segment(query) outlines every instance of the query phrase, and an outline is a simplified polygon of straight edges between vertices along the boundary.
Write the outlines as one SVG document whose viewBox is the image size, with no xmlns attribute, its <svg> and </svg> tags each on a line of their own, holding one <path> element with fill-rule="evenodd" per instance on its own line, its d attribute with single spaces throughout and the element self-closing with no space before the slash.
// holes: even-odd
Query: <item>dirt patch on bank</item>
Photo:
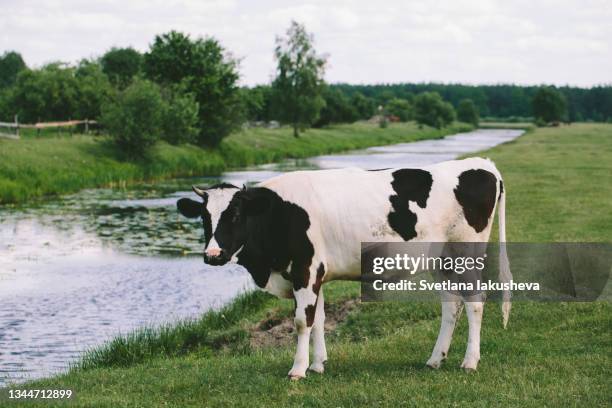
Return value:
<svg viewBox="0 0 612 408">
<path fill-rule="evenodd" d="M 272 311 L 268 316 L 253 326 L 250 332 L 250 346 L 253 348 L 259 348 L 281 346 L 287 345 L 293 342 L 295 335 L 293 316 L 287 317 L 281 317 L 277 316 L 277 311 Z M 359 299 L 349 299 L 341 302 L 325 305 L 325 315 L 326 313 L 325 328 L 326 332 L 334 330 L 338 324 L 345 320 L 348 314 L 357 307 L 359 303 Z"/>
</svg>

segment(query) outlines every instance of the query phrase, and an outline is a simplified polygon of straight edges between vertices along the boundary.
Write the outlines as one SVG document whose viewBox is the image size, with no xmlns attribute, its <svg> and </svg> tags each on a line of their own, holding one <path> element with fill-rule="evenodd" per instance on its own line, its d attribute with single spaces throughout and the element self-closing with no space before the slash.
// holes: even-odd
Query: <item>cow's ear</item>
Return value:
<svg viewBox="0 0 612 408">
<path fill-rule="evenodd" d="M 244 211 L 247 216 L 255 216 L 260 215 L 265 212 L 268 208 L 270 203 L 268 198 L 264 196 L 260 195 L 252 195 L 247 193 L 243 195 L 244 203 Z"/>
<path fill-rule="evenodd" d="M 190 199 L 186 198 L 182 198 L 177 201 L 177 207 L 180 213 L 184 216 L 188 218 L 194 218 L 202 216 L 203 212 L 203 203 Z"/>
</svg>

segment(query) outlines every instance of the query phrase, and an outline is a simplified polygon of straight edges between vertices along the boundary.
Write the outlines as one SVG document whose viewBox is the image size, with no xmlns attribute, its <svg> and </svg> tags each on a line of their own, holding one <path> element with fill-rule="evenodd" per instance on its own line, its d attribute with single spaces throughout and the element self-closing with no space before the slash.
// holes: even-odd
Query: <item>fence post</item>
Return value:
<svg viewBox="0 0 612 408">
<path fill-rule="evenodd" d="M 85 134 L 88 134 L 89 132 L 89 120 L 87 119 L 85 119 Z"/>
<path fill-rule="evenodd" d="M 17 113 L 14 117 L 15 126 L 16 132 L 16 137 L 18 138 L 20 137 L 19 132 L 19 122 Z"/>
</svg>

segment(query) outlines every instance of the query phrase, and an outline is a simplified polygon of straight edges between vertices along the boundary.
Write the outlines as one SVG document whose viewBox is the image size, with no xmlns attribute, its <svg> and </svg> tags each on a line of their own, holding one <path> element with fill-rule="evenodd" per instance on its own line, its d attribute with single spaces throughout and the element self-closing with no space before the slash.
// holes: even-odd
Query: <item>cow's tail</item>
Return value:
<svg viewBox="0 0 612 408">
<path fill-rule="evenodd" d="M 499 182 L 500 192 L 498 202 L 499 245 L 500 247 L 499 259 L 500 263 L 499 267 L 499 281 L 503 283 L 509 284 L 512 279 L 506 247 L 506 236 L 505 213 L 505 199 L 506 193 L 503 182 L 500 177 Z M 511 307 L 511 293 L 510 289 L 502 291 L 502 304 L 503 326 L 506 328 L 509 318 Z"/>
</svg>

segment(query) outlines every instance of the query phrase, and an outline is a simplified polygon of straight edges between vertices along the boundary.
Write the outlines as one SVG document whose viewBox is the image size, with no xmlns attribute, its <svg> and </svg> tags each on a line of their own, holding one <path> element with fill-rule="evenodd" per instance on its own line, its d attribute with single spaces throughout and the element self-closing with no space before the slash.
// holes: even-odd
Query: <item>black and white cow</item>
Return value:
<svg viewBox="0 0 612 408">
<path fill-rule="evenodd" d="M 327 356 L 324 334 L 324 304 L 322 284 L 334 280 L 358 280 L 360 276 L 360 242 L 387 242 L 415 241 L 430 242 L 488 242 L 491 231 L 494 211 L 498 204 L 500 242 L 505 242 L 505 194 L 501 176 L 494 164 L 487 159 L 471 158 L 463 160 L 445 162 L 421 168 L 389 169 L 370 171 L 354 168 L 312 171 L 296 171 L 277 176 L 251 188 L 241 188 L 225 183 L 205 189 L 193 188 L 204 202 L 181 198 L 176 205 L 185 217 L 202 219 L 205 238 L 204 261 L 211 265 L 222 265 L 231 261 L 244 266 L 260 288 L 280 297 L 295 299 L 295 325 L 297 333 L 297 350 L 289 376 L 294 379 L 305 377 L 307 369 L 322 373 Z M 466 301 L 456 296 L 449 295 L 443 298 L 441 330 L 427 366 L 438 368 L 447 355 L 455 323 L 464 302 L 469 323 L 468 345 L 462 368 L 476 370 L 480 355 L 480 335 L 483 301 Z M 508 282 L 511 276 L 504 249 L 501 258 L 500 277 Z M 502 306 L 505 326 L 510 312 L 509 292 L 505 294 Z M 309 341 L 312 333 L 314 361 L 309 365 Z"/>
</svg>

